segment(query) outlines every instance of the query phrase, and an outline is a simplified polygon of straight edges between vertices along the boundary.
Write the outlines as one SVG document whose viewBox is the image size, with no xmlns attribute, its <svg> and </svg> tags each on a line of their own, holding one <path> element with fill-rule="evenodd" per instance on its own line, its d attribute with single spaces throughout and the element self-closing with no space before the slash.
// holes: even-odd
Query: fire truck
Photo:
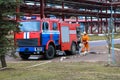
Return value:
<svg viewBox="0 0 120 80">
<path fill-rule="evenodd" d="M 78 44 L 77 43 L 79 35 L 79 27 L 80 25 L 76 23 L 70 23 L 63 21 L 59 19 L 55 19 L 47 18 L 40 19 L 35 16 L 28 17 L 24 16 L 23 16 L 21 20 L 19 20 L 20 26 L 19 24 L 20 32 L 15 32 L 14 36 L 15 44 L 16 44 L 18 48 L 17 47 L 17 52 L 19 52 L 20 57 L 23 59 L 27 59 L 32 55 L 44 55 L 46 59 L 50 59 L 54 58 L 55 55 L 65 55 L 61 53 L 64 52 L 67 54 L 76 54 Z"/>
</svg>

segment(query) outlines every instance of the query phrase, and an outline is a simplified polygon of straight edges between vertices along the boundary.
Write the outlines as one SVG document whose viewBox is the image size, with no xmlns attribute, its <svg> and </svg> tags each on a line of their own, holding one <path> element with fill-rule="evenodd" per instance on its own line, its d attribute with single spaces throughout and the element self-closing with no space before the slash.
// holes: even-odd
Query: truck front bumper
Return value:
<svg viewBox="0 0 120 80">
<path fill-rule="evenodd" d="M 44 51 L 44 47 L 18 47 L 16 51 L 19 52 L 43 52 Z"/>
</svg>

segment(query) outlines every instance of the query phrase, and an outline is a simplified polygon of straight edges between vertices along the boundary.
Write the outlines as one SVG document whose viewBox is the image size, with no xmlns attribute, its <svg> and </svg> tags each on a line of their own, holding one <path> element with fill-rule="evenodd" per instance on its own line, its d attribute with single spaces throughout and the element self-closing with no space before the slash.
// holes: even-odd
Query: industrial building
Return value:
<svg viewBox="0 0 120 80">
<path fill-rule="evenodd" d="M 92 34 L 98 34 L 107 33 L 108 31 L 108 27 L 110 26 L 114 26 L 114 30 L 115 32 L 119 32 L 120 30 L 120 0 L 24 0 L 24 1 L 19 8 L 18 12 L 19 11 L 25 13 L 27 15 L 33 15 L 40 16 L 40 18 L 48 17 L 57 18 L 62 19 L 60 20 L 67 21 L 76 22 L 81 24 L 81 28 L 82 26 L 86 32 Z M 111 25 L 112 22 L 115 25 Z"/>
</svg>

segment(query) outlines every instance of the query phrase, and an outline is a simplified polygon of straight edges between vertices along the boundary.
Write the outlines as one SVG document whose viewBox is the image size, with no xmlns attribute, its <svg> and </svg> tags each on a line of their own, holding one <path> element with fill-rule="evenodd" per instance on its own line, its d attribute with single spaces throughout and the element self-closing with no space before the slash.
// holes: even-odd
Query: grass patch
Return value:
<svg viewBox="0 0 120 80">
<path fill-rule="evenodd" d="M 120 49 L 120 44 L 115 44 L 115 48 L 116 48 Z"/>
<path fill-rule="evenodd" d="M 88 36 L 90 37 L 90 41 L 99 40 L 106 40 L 106 37 L 104 36 L 92 35 L 93 36 Z"/>
<path fill-rule="evenodd" d="M 8 67 L 12 69 L 10 69 L 2 71 L 0 71 L 0 80 L 119 80 L 120 78 L 120 68 L 118 67 L 106 67 L 101 63 L 102 64 L 98 63 L 91 63 L 75 62 L 54 62 L 42 65 L 37 66 L 33 68 L 25 68 L 32 65 L 41 63 L 42 62 L 35 61 L 34 62 L 22 63 L 8 63 Z"/>
<path fill-rule="evenodd" d="M 90 37 L 90 41 L 99 40 L 106 40 L 107 39 L 106 36 L 102 36 L 94 35 L 90 35 L 92 36 L 88 36 Z M 120 35 L 119 34 L 115 34 L 114 37 L 114 39 L 116 39 L 120 38 Z"/>
</svg>

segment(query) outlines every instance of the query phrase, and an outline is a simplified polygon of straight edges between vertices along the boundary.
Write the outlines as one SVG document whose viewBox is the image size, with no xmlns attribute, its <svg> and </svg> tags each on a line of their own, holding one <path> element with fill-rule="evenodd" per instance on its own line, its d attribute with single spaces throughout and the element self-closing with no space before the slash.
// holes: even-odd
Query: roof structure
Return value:
<svg viewBox="0 0 120 80">
<path fill-rule="evenodd" d="M 115 31 L 117 31 L 117 30 L 120 25 L 120 0 L 24 0 L 23 4 L 20 6 L 18 11 L 25 13 L 27 15 L 36 15 L 41 17 L 39 18 L 43 18 L 48 16 L 49 15 L 53 15 L 58 17 L 56 18 L 62 18 L 63 21 L 67 19 L 71 19 L 71 17 L 75 17 L 74 21 L 76 20 L 78 22 L 82 20 L 78 19 L 80 17 L 84 17 L 83 22 L 86 28 L 86 32 L 89 31 L 92 33 L 96 32 L 98 33 L 102 33 L 105 28 L 106 32 L 108 31 L 109 21 L 110 18 L 114 18 L 114 24 L 116 27 L 115 26 Z M 102 26 L 106 26 L 104 28 Z M 87 29 L 90 28 L 90 30 Z"/>
<path fill-rule="evenodd" d="M 119 0 L 116 0 L 119 2 L 110 2 L 110 0 L 24 0 L 24 4 L 22 5 L 21 6 L 21 11 L 27 13 L 42 14 L 40 15 L 47 14 L 62 15 L 68 15 L 73 16 L 71 15 L 78 16 L 89 16 L 96 17 L 107 18 L 111 17 L 111 15 L 110 11 L 111 7 L 113 8 L 114 12 L 117 12 L 115 11 L 119 10 L 120 6 L 120 4 Z M 118 18 L 120 18 L 120 13 L 115 13 L 113 15 L 113 17 Z M 31 5 L 30 3 L 31 1 Z M 109 10 L 109 14 L 108 12 Z"/>
</svg>

